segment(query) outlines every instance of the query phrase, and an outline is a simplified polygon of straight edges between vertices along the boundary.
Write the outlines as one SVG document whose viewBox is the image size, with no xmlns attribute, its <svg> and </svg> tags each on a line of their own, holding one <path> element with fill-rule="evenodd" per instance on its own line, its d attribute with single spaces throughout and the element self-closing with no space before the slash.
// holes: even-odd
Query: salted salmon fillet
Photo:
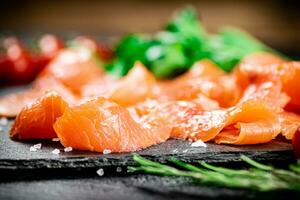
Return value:
<svg viewBox="0 0 300 200">
<path fill-rule="evenodd" d="M 217 109 L 209 111 L 205 111 L 204 106 L 190 101 L 176 101 L 164 103 L 157 106 L 153 109 L 149 109 L 144 113 L 151 113 L 157 116 L 165 116 L 169 121 L 172 126 L 171 137 L 182 139 L 190 139 L 194 141 L 201 140 L 205 142 L 213 140 L 218 143 L 223 143 L 239 145 L 265 143 L 270 141 L 276 137 L 280 133 L 281 129 L 278 116 L 271 108 L 262 101 L 254 100 L 247 100 L 249 101 L 242 102 L 235 106 L 225 109 Z M 138 113 L 143 113 L 140 106 Z"/>
<path fill-rule="evenodd" d="M 10 131 L 10 137 L 20 139 L 49 139 L 57 137 L 57 136 L 53 129 L 53 124 L 56 120 L 56 119 L 62 115 L 64 111 L 68 106 L 67 102 L 64 101 L 57 93 L 53 91 L 49 91 L 39 99 L 35 102 L 26 106 L 22 110 L 18 115 Z"/>
<path fill-rule="evenodd" d="M 150 115 L 145 117 L 139 122 L 135 121 L 127 109 L 119 105 L 104 98 L 99 97 L 99 98 L 92 100 L 78 106 L 67 108 L 64 113 L 53 125 L 55 131 L 60 139 L 61 143 L 66 147 L 70 146 L 77 149 L 101 152 L 105 150 L 109 150 L 113 152 L 127 152 L 134 151 L 148 147 L 155 144 L 163 142 L 169 138 L 171 129 L 163 118 Z"/>
</svg>

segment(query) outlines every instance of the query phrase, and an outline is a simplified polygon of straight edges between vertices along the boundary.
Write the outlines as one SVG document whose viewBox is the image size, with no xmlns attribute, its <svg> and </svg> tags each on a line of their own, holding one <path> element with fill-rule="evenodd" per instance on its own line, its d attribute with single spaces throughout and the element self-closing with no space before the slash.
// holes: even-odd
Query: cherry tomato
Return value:
<svg viewBox="0 0 300 200">
<path fill-rule="evenodd" d="M 77 44 L 83 45 L 92 50 L 97 52 L 101 59 L 108 61 L 112 59 L 114 55 L 113 56 L 113 51 L 106 45 L 102 43 L 97 42 L 95 39 L 89 36 L 79 36 L 73 40 Z"/>
<path fill-rule="evenodd" d="M 64 46 L 63 42 L 56 36 L 51 34 L 47 34 L 43 36 L 42 37 L 39 42 L 39 45 L 41 52 L 42 55 L 47 58 L 50 59 L 54 58 L 58 53 Z"/>
<path fill-rule="evenodd" d="M 43 55 L 34 55 L 32 56 L 32 60 L 34 67 L 34 73 L 36 77 L 47 65 L 47 64 L 52 60 L 47 57 Z"/>
<path fill-rule="evenodd" d="M 292 141 L 293 149 L 297 158 L 300 159 L 300 126 L 294 135 Z"/>
<path fill-rule="evenodd" d="M 0 55 L 0 83 L 1 85 L 9 83 L 8 82 L 8 69 L 13 67 L 13 63 L 10 61 L 6 55 Z"/>
<path fill-rule="evenodd" d="M 4 46 L 6 50 L 7 56 L 7 57 L 12 64 L 11 66 L 7 67 L 7 71 L 8 79 L 11 83 L 26 83 L 31 81 L 34 77 L 34 67 L 31 56 L 27 50 L 26 50 L 18 39 L 13 37 L 9 37 L 4 40 Z"/>
</svg>

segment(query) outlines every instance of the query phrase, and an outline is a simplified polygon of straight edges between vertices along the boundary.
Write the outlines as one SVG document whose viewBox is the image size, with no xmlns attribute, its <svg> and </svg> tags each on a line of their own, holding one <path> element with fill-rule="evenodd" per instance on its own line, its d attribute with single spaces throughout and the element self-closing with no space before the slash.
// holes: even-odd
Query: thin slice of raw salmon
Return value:
<svg viewBox="0 0 300 200">
<path fill-rule="evenodd" d="M 287 65 L 294 69 L 295 71 L 293 75 L 290 75 L 286 82 L 283 85 L 283 90 L 291 99 L 287 106 L 286 107 L 289 111 L 293 111 L 299 113 L 300 113 L 300 62 L 290 62 L 284 64 L 283 67 L 287 66 Z"/>
<path fill-rule="evenodd" d="M 49 91 L 43 96 L 35 102 L 26 106 L 22 110 L 18 115 L 10 131 L 10 137 L 20 139 L 49 139 L 57 137 L 57 136 L 52 127 L 57 118 L 61 116 L 68 105 L 57 93 L 53 91 Z"/>
<path fill-rule="evenodd" d="M 128 110 L 106 99 L 99 97 L 99 98 L 89 101 L 79 106 L 67 108 L 63 115 L 56 121 L 53 127 L 61 142 L 66 147 L 70 146 L 77 149 L 101 152 L 105 150 L 109 150 L 113 152 L 127 152 L 139 150 L 164 141 L 168 139 L 170 135 L 170 128 L 166 123 L 165 119 L 150 115 L 146 117 L 140 122 L 135 121 Z"/>
<path fill-rule="evenodd" d="M 285 138 L 289 140 L 293 139 L 293 137 L 296 132 L 300 126 L 300 115 L 294 113 L 288 112 L 284 112 L 280 113 L 279 117 L 281 128 L 281 133 Z"/>
<path fill-rule="evenodd" d="M 122 106 L 131 106 L 143 101 L 148 98 L 152 96 L 154 86 L 156 81 L 154 75 L 150 72 L 147 69 L 142 63 L 136 62 L 133 67 L 126 76 L 120 79 L 115 78 L 108 75 L 105 75 L 104 77 L 96 79 L 88 84 L 82 87 L 81 94 L 83 99 L 88 99 L 100 97 L 104 97 L 109 99 L 117 103 Z"/>
<path fill-rule="evenodd" d="M 40 91 L 34 90 L 27 90 L 29 91 L 25 91 L 9 94 L 4 96 L 0 98 L 0 116 L 5 117 L 16 117 L 21 110 L 27 105 L 28 105 L 33 102 L 35 102 L 33 101 L 41 96 L 41 95 Z"/>
<path fill-rule="evenodd" d="M 216 136 L 215 142 L 219 144 L 222 143 L 240 145 L 255 144 L 266 143 L 270 141 L 276 137 L 280 132 L 281 128 L 278 115 L 263 102 L 255 101 L 247 101 L 229 109 L 228 110 L 228 117 L 226 120 L 226 124 L 223 129 L 221 133 Z"/>
<path fill-rule="evenodd" d="M 214 140 L 218 143 L 225 143 L 238 145 L 247 144 L 255 144 L 268 142 L 276 137 L 280 133 L 281 129 L 277 113 L 273 111 L 270 107 L 262 101 L 254 100 L 247 100 L 227 109 L 216 109 L 209 111 L 205 111 L 204 106 L 190 101 L 182 101 L 168 102 L 159 105 L 154 109 L 146 111 L 159 116 L 164 116 L 172 126 L 171 138 L 191 139 L 195 141 L 200 140 L 205 141 L 203 142 Z"/>
<path fill-rule="evenodd" d="M 130 106 L 143 101 L 152 96 L 153 92 L 153 89 L 156 81 L 154 75 L 150 72 L 147 69 L 142 63 L 138 62 L 137 61 L 134 65 L 134 66 L 124 78 L 119 81 L 119 82 L 109 95 L 109 99 L 117 103 L 122 106 Z"/>
<path fill-rule="evenodd" d="M 78 102 L 78 98 L 68 89 L 62 84 L 55 79 L 51 78 L 47 78 L 43 80 L 43 84 L 33 86 L 33 87 L 21 92 L 9 94 L 0 98 L 0 116 L 9 117 L 16 117 L 19 113 L 25 106 L 29 105 L 34 102 L 39 98 L 40 98 L 44 95 L 46 91 L 54 91 L 56 92 L 71 105 L 75 104 Z"/>
<path fill-rule="evenodd" d="M 238 94 L 232 78 L 228 76 L 220 69 L 211 62 L 206 60 L 196 62 L 187 73 L 172 80 L 166 81 L 160 81 L 155 88 L 154 93 L 154 98 L 167 101 L 172 100 L 192 100 L 196 98 L 200 94 L 204 95 L 209 98 L 218 101 L 219 105 L 226 107 L 233 104 L 237 99 Z"/>
<path fill-rule="evenodd" d="M 73 49 L 67 49 L 60 52 L 46 67 L 40 74 L 35 81 L 34 85 L 42 85 L 46 77 L 54 78 L 60 82 L 73 92 L 76 94 L 79 94 L 82 87 L 95 79 L 100 79 L 103 77 L 104 71 L 98 66 L 96 60 L 92 58 L 94 57 L 91 51 L 85 48 L 75 48 Z"/>
</svg>

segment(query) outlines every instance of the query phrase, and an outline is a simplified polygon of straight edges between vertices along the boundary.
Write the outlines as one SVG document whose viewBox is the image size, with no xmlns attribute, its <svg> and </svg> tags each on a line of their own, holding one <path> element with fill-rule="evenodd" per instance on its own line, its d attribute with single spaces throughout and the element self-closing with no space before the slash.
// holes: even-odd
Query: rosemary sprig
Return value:
<svg viewBox="0 0 300 200">
<path fill-rule="evenodd" d="M 166 176 L 176 176 L 189 177 L 196 181 L 197 183 L 225 187 L 255 190 L 262 191 L 281 190 L 283 189 L 300 191 L 300 161 L 289 166 L 289 170 L 275 168 L 269 165 L 265 165 L 257 162 L 244 155 L 240 158 L 245 162 L 250 165 L 250 169 L 232 169 L 221 167 L 217 167 L 209 164 L 203 161 L 199 162 L 200 166 L 191 165 L 176 159 L 170 159 L 173 163 L 183 170 L 170 166 L 148 160 L 134 153 L 133 158 L 140 166 L 138 167 L 128 167 L 128 171 L 133 172 L 142 171 L 148 173 Z"/>
</svg>

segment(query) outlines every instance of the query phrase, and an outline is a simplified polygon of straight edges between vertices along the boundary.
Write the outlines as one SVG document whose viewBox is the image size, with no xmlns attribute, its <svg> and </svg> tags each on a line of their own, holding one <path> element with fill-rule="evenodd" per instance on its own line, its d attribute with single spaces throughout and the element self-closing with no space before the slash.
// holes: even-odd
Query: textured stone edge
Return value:
<svg viewBox="0 0 300 200">
<path fill-rule="evenodd" d="M 55 158 L 39 159 L 21 160 L 6 159 L 0 160 L 0 170 L 12 170 L 35 169 L 74 169 L 85 168 L 108 167 L 127 166 L 131 165 L 135 165 L 131 155 L 127 155 L 117 156 L 112 154 L 111 156 L 103 157 L 81 157 Z M 181 154 L 173 155 L 175 154 L 157 155 L 142 155 L 146 158 L 164 163 L 168 162 L 171 157 L 174 157 L 186 162 L 191 163 L 195 163 L 200 160 L 202 160 L 211 163 L 224 163 L 239 162 L 241 161 L 240 156 L 242 154 L 246 155 L 258 161 L 266 161 L 273 162 L 278 161 L 293 160 L 295 159 L 292 150 L 287 150 L 285 151 L 269 151 L 247 152 L 213 152 L 202 154 Z"/>
</svg>

